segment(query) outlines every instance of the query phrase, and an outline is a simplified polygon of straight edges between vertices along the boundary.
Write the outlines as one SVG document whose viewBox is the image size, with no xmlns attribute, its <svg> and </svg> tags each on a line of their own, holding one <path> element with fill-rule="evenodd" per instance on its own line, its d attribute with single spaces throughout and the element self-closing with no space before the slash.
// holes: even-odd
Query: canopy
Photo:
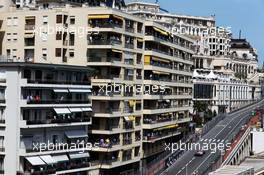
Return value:
<svg viewBox="0 0 264 175">
<path fill-rule="evenodd" d="M 81 108 L 70 108 L 68 109 L 72 112 L 83 112 Z"/>
<path fill-rule="evenodd" d="M 31 164 L 31 165 L 35 166 L 42 165 L 46 165 L 46 163 L 38 156 L 34 156 L 30 157 L 26 157 L 26 158 Z"/>
<path fill-rule="evenodd" d="M 106 19 L 110 18 L 110 15 L 89 15 L 88 18 L 91 19 Z"/>
<path fill-rule="evenodd" d="M 164 35 L 168 36 L 168 33 L 167 32 L 156 27 L 153 27 L 155 31 L 156 31 Z"/>
<path fill-rule="evenodd" d="M 66 156 L 68 155 L 55 155 L 51 157 L 57 162 L 60 162 L 69 161 L 68 157 Z"/>
<path fill-rule="evenodd" d="M 80 152 L 82 153 L 69 153 L 70 160 L 71 159 L 76 159 L 85 158 L 89 158 L 90 156 L 91 155 L 87 152 L 82 152 L 84 153 Z"/>
<path fill-rule="evenodd" d="M 68 93 L 68 89 L 54 89 L 52 90 L 56 93 Z"/>
<path fill-rule="evenodd" d="M 88 135 L 86 131 L 84 130 L 73 130 L 71 131 L 65 131 L 65 135 L 69 138 L 72 139 L 77 138 L 81 138 L 88 137 Z"/>
<path fill-rule="evenodd" d="M 58 114 L 70 114 L 71 113 L 69 109 L 67 108 L 54 108 L 54 111 Z"/>
<path fill-rule="evenodd" d="M 89 93 L 92 91 L 89 89 L 69 89 L 69 92 L 74 93 Z"/>
<path fill-rule="evenodd" d="M 56 164 L 57 162 L 50 156 L 52 155 L 44 155 L 39 157 L 47 164 Z"/>
<path fill-rule="evenodd" d="M 92 110 L 92 108 L 88 107 L 90 108 L 82 108 L 80 109 L 84 112 L 91 112 Z"/>
</svg>

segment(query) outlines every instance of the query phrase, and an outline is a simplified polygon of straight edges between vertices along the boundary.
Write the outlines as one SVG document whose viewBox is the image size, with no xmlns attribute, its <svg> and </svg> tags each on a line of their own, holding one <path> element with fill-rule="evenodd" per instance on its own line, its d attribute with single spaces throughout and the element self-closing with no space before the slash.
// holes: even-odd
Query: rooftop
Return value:
<svg viewBox="0 0 264 175">
<path fill-rule="evenodd" d="M 228 166 L 224 166 L 220 168 L 213 172 L 209 173 L 209 175 L 239 175 L 244 172 L 249 171 L 251 171 L 253 173 L 254 171 L 252 167 L 246 166 L 236 166 L 226 165 Z"/>
</svg>

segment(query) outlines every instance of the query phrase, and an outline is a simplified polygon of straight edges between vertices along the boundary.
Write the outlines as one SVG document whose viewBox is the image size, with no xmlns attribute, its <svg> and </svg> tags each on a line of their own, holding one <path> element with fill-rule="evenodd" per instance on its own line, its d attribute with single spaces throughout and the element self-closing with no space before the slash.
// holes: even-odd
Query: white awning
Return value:
<svg viewBox="0 0 264 175">
<path fill-rule="evenodd" d="M 70 159 L 76 159 L 85 158 L 89 158 L 90 156 L 91 155 L 87 152 L 83 153 L 69 153 L 69 154 Z"/>
<path fill-rule="evenodd" d="M 35 166 L 42 165 L 46 165 L 46 163 L 38 156 L 35 156 L 31 157 L 26 157 L 26 158 L 31 164 L 31 165 Z"/>
<path fill-rule="evenodd" d="M 71 113 L 69 109 L 67 108 L 54 108 L 55 112 L 58 114 L 70 114 Z"/>
<path fill-rule="evenodd" d="M 69 92 L 68 89 L 54 89 L 52 90 L 56 93 L 68 93 Z"/>
<path fill-rule="evenodd" d="M 72 112 L 83 112 L 81 108 L 70 108 L 68 109 Z"/>
<path fill-rule="evenodd" d="M 130 121 L 128 116 L 126 116 L 123 118 L 127 121 Z"/>
<path fill-rule="evenodd" d="M 92 110 L 92 108 L 81 108 L 83 112 L 91 112 Z"/>
<path fill-rule="evenodd" d="M 91 93 L 91 90 L 89 89 L 69 89 L 69 92 L 74 93 Z"/>
<path fill-rule="evenodd" d="M 69 161 L 68 156 L 66 155 L 55 155 L 51 157 L 57 162 L 62 162 Z"/>
<path fill-rule="evenodd" d="M 47 164 L 56 164 L 57 162 L 50 156 L 52 155 L 44 155 L 39 157 Z"/>
<path fill-rule="evenodd" d="M 84 130 L 73 130 L 71 131 L 65 131 L 65 135 L 69 138 L 72 139 L 77 138 L 81 138 L 88 137 L 88 135 L 86 131 Z"/>
</svg>

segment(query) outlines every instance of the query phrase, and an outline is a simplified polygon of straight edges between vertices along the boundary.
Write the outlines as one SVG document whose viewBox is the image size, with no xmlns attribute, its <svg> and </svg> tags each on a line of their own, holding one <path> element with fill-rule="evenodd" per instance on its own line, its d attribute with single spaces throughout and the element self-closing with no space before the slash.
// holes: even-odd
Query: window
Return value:
<svg viewBox="0 0 264 175">
<path fill-rule="evenodd" d="M 12 52 L 13 58 L 14 60 L 17 56 L 16 57 L 17 53 L 17 49 L 13 49 Z"/>
<path fill-rule="evenodd" d="M 72 49 L 70 49 L 69 54 L 69 55 L 72 59 L 74 56 L 74 50 Z"/>
<path fill-rule="evenodd" d="M 75 16 L 70 16 L 70 24 L 73 25 L 75 24 Z"/>
<path fill-rule="evenodd" d="M 62 15 L 57 15 L 56 18 L 56 22 L 57 24 L 61 24 L 62 22 Z"/>
<path fill-rule="evenodd" d="M 57 32 L 56 35 L 56 40 L 62 40 L 62 32 Z"/>
<path fill-rule="evenodd" d="M 61 49 L 62 48 L 56 48 L 55 51 L 55 56 L 57 57 L 61 57 L 62 56 Z"/>
<path fill-rule="evenodd" d="M 42 32 L 41 37 L 42 41 L 47 41 L 48 37 L 48 33 L 46 32 Z"/>
<path fill-rule="evenodd" d="M 47 58 L 47 48 L 43 48 L 42 51 L 42 58 L 46 60 Z"/>
<path fill-rule="evenodd" d="M 13 41 L 17 41 L 17 33 L 13 33 Z"/>
<path fill-rule="evenodd" d="M 47 25 L 48 23 L 48 16 L 43 16 L 43 25 Z"/>
<path fill-rule="evenodd" d="M 7 41 L 11 41 L 11 33 L 7 33 Z"/>
<path fill-rule="evenodd" d="M 13 18 L 9 17 L 7 19 L 7 26 L 11 26 L 12 24 L 12 19 Z"/>
<path fill-rule="evenodd" d="M 16 26 L 18 25 L 18 17 L 14 17 L 13 20 L 13 25 Z"/>
</svg>

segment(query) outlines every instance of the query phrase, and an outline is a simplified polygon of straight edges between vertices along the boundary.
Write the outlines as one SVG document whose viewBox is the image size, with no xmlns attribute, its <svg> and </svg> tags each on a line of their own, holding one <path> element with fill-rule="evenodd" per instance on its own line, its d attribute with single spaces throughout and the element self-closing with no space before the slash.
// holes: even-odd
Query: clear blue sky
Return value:
<svg viewBox="0 0 264 175">
<path fill-rule="evenodd" d="M 242 30 L 242 38 L 246 38 L 250 42 L 252 46 L 258 50 L 259 56 L 259 65 L 262 65 L 264 58 L 264 0 L 158 0 L 161 7 L 173 13 L 193 15 L 200 16 L 209 16 L 215 13 L 216 17 L 217 26 L 221 26 L 232 27 L 233 37 L 238 37 L 239 30 Z M 144 0 L 144 2 L 155 2 L 155 0 Z M 126 2 L 130 2 L 132 0 L 126 0 Z"/>
</svg>

